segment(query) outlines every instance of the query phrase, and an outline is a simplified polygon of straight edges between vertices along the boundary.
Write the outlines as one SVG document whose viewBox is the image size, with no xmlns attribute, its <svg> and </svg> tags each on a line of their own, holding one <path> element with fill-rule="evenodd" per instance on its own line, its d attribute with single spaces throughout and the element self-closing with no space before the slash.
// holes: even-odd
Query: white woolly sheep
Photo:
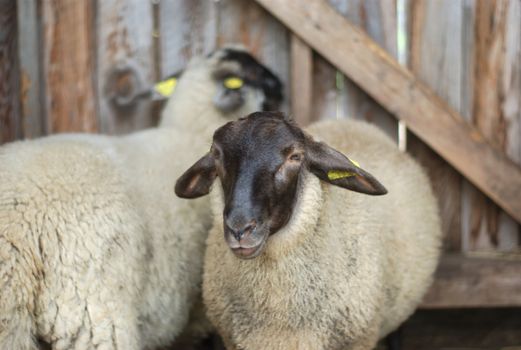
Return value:
<svg viewBox="0 0 521 350">
<path fill-rule="evenodd" d="M 310 126 L 307 132 L 326 143 L 318 142 L 280 114 L 259 112 L 225 125 L 215 132 L 211 150 L 180 177 L 176 185 L 176 192 L 179 197 L 194 198 L 209 193 L 213 181 L 218 176 L 222 186 L 215 186 L 211 196 L 215 220 L 207 241 L 203 281 L 203 298 L 210 320 L 222 336 L 228 349 L 260 350 L 372 349 L 379 339 L 398 327 L 415 309 L 429 285 L 438 260 L 441 234 L 437 207 L 426 175 L 411 157 L 398 151 L 392 141 L 374 127 L 364 123 L 351 121 L 326 121 Z M 376 195 L 388 192 L 376 178 L 382 181 L 390 192 L 386 196 L 370 197 L 353 191 Z M 339 152 L 347 153 L 360 161 L 361 166 Z M 360 167 L 371 170 L 375 177 Z"/>
<path fill-rule="evenodd" d="M 211 131 L 224 122 L 261 108 L 275 108 L 282 98 L 280 81 L 244 51 L 225 48 L 204 59 L 194 59 L 183 74 L 163 114 L 160 127 L 120 137 L 72 134 L 52 136 L 31 141 L 16 142 L 0 147 L 0 349 L 38 349 L 37 341 L 48 343 L 54 349 L 140 349 L 166 345 L 176 337 L 187 323 L 190 309 L 200 292 L 204 243 L 211 224 L 209 203 L 203 200 L 191 203 L 175 198 L 172 192 L 173 181 L 211 141 Z"/>
</svg>

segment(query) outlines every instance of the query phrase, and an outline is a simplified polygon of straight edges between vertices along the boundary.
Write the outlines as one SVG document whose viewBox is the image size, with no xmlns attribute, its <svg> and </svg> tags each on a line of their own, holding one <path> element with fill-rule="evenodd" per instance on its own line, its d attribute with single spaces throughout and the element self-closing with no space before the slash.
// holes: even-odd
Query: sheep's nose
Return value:
<svg viewBox="0 0 521 350">
<path fill-rule="evenodd" d="M 234 237 L 237 241 L 239 241 L 254 232 L 254 231 L 256 227 L 256 221 L 254 220 L 249 221 L 249 222 L 244 225 L 234 225 L 228 220 L 226 220 L 226 226 L 229 231 Z"/>
</svg>

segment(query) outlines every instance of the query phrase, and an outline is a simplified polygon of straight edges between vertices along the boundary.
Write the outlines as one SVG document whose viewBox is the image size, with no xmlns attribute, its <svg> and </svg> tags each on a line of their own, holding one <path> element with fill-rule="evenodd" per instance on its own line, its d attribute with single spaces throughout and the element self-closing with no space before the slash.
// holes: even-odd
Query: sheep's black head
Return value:
<svg viewBox="0 0 521 350">
<path fill-rule="evenodd" d="M 374 177 L 339 152 L 323 143 L 316 142 L 293 122 L 277 112 L 256 112 L 247 117 L 226 124 L 215 132 L 211 151 L 197 162 L 180 177 L 175 188 L 177 195 L 184 198 L 194 198 L 207 194 L 215 178 L 219 176 L 223 189 L 225 206 L 223 215 L 225 238 L 229 246 L 236 255 L 242 258 L 252 258 L 260 255 L 268 238 L 287 224 L 292 214 L 300 189 L 304 172 L 308 171 L 330 184 L 358 192 L 374 195 L 386 194 L 386 190 Z"/>
<path fill-rule="evenodd" d="M 212 97 L 214 106 L 224 114 L 234 116 L 238 113 L 249 113 L 255 110 L 274 110 L 278 109 L 283 99 L 283 86 L 278 77 L 243 48 L 236 46 L 229 46 L 215 51 L 203 59 L 199 57 L 194 58 L 187 67 L 186 72 L 182 71 L 172 75 L 155 86 L 156 97 L 167 98 L 173 93 L 178 81 L 181 85 L 185 80 L 184 89 L 190 89 L 192 81 L 202 81 L 198 76 L 195 80 L 193 75 L 198 73 L 202 67 L 210 80 L 217 86 L 216 91 Z"/>
<path fill-rule="evenodd" d="M 217 108 L 224 112 L 232 112 L 237 110 L 249 102 L 247 99 L 257 99 L 258 106 L 257 110 L 261 109 L 266 111 L 278 109 L 283 98 L 282 89 L 282 84 L 276 75 L 275 75 L 265 66 L 260 63 L 248 52 L 242 49 L 235 47 L 226 47 L 215 52 L 211 56 L 218 60 L 212 75 L 218 86 L 218 92 L 214 98 L 214 102 Z"/>
<path fill-rule="evenodd" d="M 215 78 L 220 81 L 226 89 L 226 93 L 240 92 L 240 89 L 234 89 L 229 87 L 230 78 L 238 78 L 243 81 L 245 85 L 256 89 L 262 91 L 264 98 L 262 105 L 262 110 L 267 111 L 277 110 L 281 103 L 283 98 L 282 88 L 282 84 L 278 77 L 274 74 L 265 66 L 259 63 L 251 54 L 244 50 L 231 48 L 222 49 L 221 63 L 226 62 L 237 63 L 241 69 L 234 71 L 226 71 L 226 69 L 215 73 Z M 231 87 L 236 87 L 237 85 Z"/>
</svg>

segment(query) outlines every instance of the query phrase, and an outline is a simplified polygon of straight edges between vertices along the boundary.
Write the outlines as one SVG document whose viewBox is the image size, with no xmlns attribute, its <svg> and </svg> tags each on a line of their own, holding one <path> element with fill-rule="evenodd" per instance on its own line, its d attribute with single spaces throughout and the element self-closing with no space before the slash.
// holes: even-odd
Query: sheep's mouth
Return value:
<svg viewBox="0 0 521 350">
<path fill-rule="evenodd" d="M 263 240 L 261 243 L 256 246 L 250 247 L 244 247 L 230 248 L 235 255 L 239 258 L 244 259 L 252 259 L 260 255 L 264 249 L 265 244 L 266 240 Z"/>
</svg>

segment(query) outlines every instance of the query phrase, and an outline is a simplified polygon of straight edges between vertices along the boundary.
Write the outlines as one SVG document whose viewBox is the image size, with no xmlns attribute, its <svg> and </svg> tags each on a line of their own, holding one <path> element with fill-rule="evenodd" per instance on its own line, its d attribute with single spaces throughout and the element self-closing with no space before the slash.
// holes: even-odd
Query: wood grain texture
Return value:
<svg viewBox="0 0 521 350">
<path fill-rule="evenodd" d="M 337 87 L 337 76 L 342 75 L 330 63 L 317 53 L 313 51 L 313 62 L 312 66 L 313 70 L 312 85 L 312 92 L 313 100 L 311 116 L 312 114 L 312 121 L 323 119 L 335 119 L 338 117 L 344 117 L 338 111 L 338 101 L 340 93 L 341 93 Z"/>
<path fill-rule="evenodd" d="M 284 85 L 284 99 L 281 110 L 288 112 L 291 103 L 290 82 L 290 42 L 289 33 L 285 26 L 272 16 L 260 6 L 253 1 L 241 0 L 220 0 L 218 3 L 218 20 L 217 45 L 220 47 L 225 44 L 232 43 L 238 43 L 243 45 L 251 51 L 262 63 L 266 65 L 280 78 Z"/>
<path fill-rule="evenodd" d="M 312 57 L 313 57 L 311 48 L 296 36 L 292 34 L 291 41 L 291 102 L 291 113 L 296 121 L 303 126 L 307 125 L 311 122 L 312 88 Z"/>
<path fill-rule="evenodd" d="M 443 257 L 435 275 L 435 281 L 426 295 L 422 304 L 421 308 L 452 308 L 475 307 L 503 307 L 521 305 L 521 280 L 518 275 L 521 270 L 521 256 L 513 257 L 471 257 L 455 254 L 443 256 Z"/>
<path fill-rule="evenodd" d="M 20 83 L 21 125 L 24 138 L 34 138 L 46 134 L 45 125 L 45 115 L 42 104 L 43 100 L 42 89 L 43 85 L 41 69 L 41 53 L 40 42 L 41 36 L 37 2 L 28 0 L 17 0 L 18 56 L 20 68 Z"/>
<path fill-rule="evenodd" d="M 282 21 L 312 47 L 323 55 L 369 93 L 380 103 L 399 118 L 405 120 L 410 129 L 496 202 L 512 216 L 521 222 L 521 169 L 502 153 L 487 143 L 479 131 L 466 123 L 462 117 L 448 106 L 409 71 L 400 66 L 395 60 L 366 35 L 335 12 L 325 1 L 311 0 L 304 4 L 294 0 L 289 1 L 275 0 L 256 0 Z"/>
<path fill-rule="evenodd" d="M 157 113 L 154 113 L 152 101 L 146 93 L 156 80 L 155 72 L 153 28 L 152 2 L 136 0 L 101 0 L 97 2 L 96 12 L 98 36 L 97 54 L 98 68 L 96 78 L 99 93 L 98 107 L 101 123 L 100 128 L 103 133 L 120 134 L 149 127 L 157 123 Z"/>
<path fill-rule="evenodd" d="M 365 120 L 377 125 L 391 137 L 397 140 L 397 126 L 395 118 L 393 117 L 358 86 L 340 72 L 331 64 L 317 55 L 314 63 L 313 96 L 314 94 L 313 112 L 316 116 L 315 119 L 326 118 L 353 118 Z M 385 49 L 394 56 L 396 52 L 396 5 L 395 0 L 375 1 L 329 0 L 331 6 L 355 25 L 364 30 Z"/>
<path fill-rule="evenodd" d="M 478 1 L 474 4 L 473 59 L 473 85 L 468 87 L 473 90 L 472 121 L 490 143 L 521 164 L 519 155 L 521 132 L 519 126 L 521 122 L 521 55 L 521 5 L 519 1 L 500 0 L 498 1 Z M 514 251 L 519 249 L 519 237 L 520 227 L 515 221 L 481 193 L 474 186 L 468 185 L 464 187 L 465 222 L 462 231 L 465 250 L 493 250 Z"/>
<path fill-rule="evenodd" d="M 161 54 L 161 73 L 163 77 L 173 74 L 184 68 L 189 59 L 195 55 L 204 55 L 210 53 L 216 48 L 217 38 L 216 34 L 218 21 L 217 12 L 217 4 L 213 1 L 173 0 L 161 1 L 159 4 L 159 19 Z"/>
<path fill-rule="evenodd" d="M 471 76 L 470 55 L 466 55 L 472 48 L 472 36 L 454 35 L 454 33 L 464 33 L 465 26 L 470 19 L 464 16 L 465 5 L 464 1 L 455 1 L 447 0 L 439 1 L 419 0 L 410 2 L 409 12 L 410 24 L 409 29 L 410 47 L 408 59 L 411 71 L 431 88 L 453 108 L 469 120 L 471 102 L 465 98 L 466 94 L 471 87 L 467 78 Z M 459 173 L 420 139 L 410 132 L 408 138 L 408 150 L 422 165 L 427 171 L 437 197 L 442 221 L 442 229 L 444 236 L 444 246 L 446 250 L 461 251 L 461 184 L 463 180 Z"/>
<path fill-rule="evenodd" d="M 51 133 L 71 131 L 85 131 L 92 132 L 98 130 L 98 124 L 96 114 L 96 93 L 94 81 L 94 58 L 95 60 L 93 17 L 93 1 L 81 1 L 55 0 L 55 1 L 41 1 L 42 12 L 43 40 L 42 52 L 43 56 L 43 74 L 45 78 L 45 109 L 47 120 L 47 130 Z"/>
<path fill-rule="evenodd" d="M 22 133 L 20 122 L 19 103 L 19 91 L 18 86 L 19 77 L 17 55 L 17 18 L 16 3 L 9 0 L 0 0 L 0 101 L 0 143 L 12 141 L 21 137 Z"/>
</svg>

